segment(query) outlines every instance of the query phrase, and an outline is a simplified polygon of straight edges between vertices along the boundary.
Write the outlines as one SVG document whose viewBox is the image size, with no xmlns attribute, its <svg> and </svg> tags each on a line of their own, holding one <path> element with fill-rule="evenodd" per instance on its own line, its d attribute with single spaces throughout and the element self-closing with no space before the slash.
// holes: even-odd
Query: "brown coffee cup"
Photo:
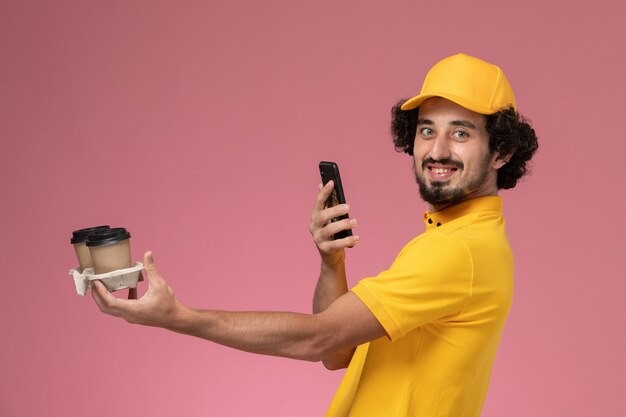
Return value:
<svg viewBox="0 0 626 417">
<path fill-rule="evenodd" d="M 93 264 L 89 249 L 87 248 L 86 243 L 89 235 L 101 231 L 110 229 L 111 228 L 107 225 L 92 227 L 73 231 L 71 240 L 70 242 L 74 247 L 80 267 L 80 273 L 86 268 L 93 267 Z"/>
<path fill-rule="evenodd" d="M 128 268 L 133 267 L 130 248 L 130 234 L 125 228 L 112 228 L 107 230 L 103 230 L 89 235 L 86 244 L 90 254 L 97 275 Z"/>
</svg>

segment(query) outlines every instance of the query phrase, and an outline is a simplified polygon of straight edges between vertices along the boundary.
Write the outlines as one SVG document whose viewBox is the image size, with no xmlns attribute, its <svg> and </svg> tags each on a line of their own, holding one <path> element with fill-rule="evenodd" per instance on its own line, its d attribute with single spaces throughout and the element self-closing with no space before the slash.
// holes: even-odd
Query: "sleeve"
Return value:
<svg viewBox="0 0 626 417">
<path fill-rule="evenodd" d="M 366 305 L 385 329 L 392 341 L 402 337 L 415 328 L 458 314 L 471 294 L 473 271 L 472 257 L 467 247 L 459 238 L 442 233 L 428 232 L 413 240 L 403 248 L 390 268 L 377 276 L 361 280 L 352 290 Z"/>
</svg>

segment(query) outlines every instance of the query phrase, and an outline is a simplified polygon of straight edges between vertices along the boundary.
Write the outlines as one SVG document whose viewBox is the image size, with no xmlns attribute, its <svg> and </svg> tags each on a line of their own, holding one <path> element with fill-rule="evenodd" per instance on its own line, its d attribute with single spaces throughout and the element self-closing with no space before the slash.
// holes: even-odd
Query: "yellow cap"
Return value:
<svg viewBox="0 0 626 417">
<path fill-rule="evenodd" d="M 492 114 L 509 106 L 516 107 L 515 95 L 507 79 L 499 67 L 463 53 L 445 58 L 434 65 L 429 71 L 424 81 L 420 94 L 407 101 L 401 106 L 402 111 L 414 109 L 427 99 L 433 97 L 442 97 L 470 110 L 483 114 Z"/>
</svg>

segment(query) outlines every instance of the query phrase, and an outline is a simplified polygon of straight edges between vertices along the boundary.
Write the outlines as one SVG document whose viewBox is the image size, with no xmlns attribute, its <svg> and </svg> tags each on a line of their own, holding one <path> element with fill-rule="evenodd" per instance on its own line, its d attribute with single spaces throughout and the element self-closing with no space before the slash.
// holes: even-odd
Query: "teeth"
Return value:
<svg viewBox="0 0 626 417">
<path fill-rule="evenodd" d="M 440 174 L 447 173 L 452 171 L 452 169 L 435 168 L 431 168 L 431 170 L 435 173 Z"/>
</svg>

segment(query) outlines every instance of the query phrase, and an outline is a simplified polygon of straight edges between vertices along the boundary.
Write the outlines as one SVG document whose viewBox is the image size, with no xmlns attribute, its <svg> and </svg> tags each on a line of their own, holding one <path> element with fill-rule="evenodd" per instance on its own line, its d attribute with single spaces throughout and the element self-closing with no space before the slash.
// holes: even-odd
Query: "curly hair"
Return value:
<svg viewBox="0 0 626 417">
<path fill-rule="evenodd" d="M 485 115 L 486 119 L 485 127 L 488 134 L 490 150 L 502 156 L 511 154 L 510 160 L 498 170 L 497 179 L 497 189 L 509 189 L 515 187 L 518 180 L 528 172 L 528 163 L 538 148 L 537 136 L 528 121 L 513 108 L 509 107 L 490 115 Z M 412 110 L 401 110 L 401 105 L 408 99 L 401 99 L 392 109 L 391 132 L 396 151 L 406 153 L 413 156 L 413 149 L 417 125 L 419 107 Z"/>
</svg>

